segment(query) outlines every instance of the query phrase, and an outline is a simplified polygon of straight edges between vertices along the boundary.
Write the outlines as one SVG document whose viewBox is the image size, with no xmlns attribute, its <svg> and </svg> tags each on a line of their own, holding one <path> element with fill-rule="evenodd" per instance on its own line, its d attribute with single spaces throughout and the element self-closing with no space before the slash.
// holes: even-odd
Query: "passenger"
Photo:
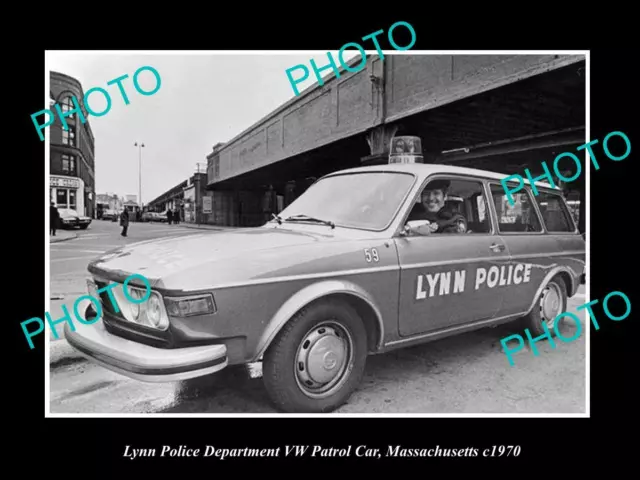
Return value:
<svg viewBox="0 0 640 480">
<path fill-rule="evenodd" d="M 430 223 L 428 227 L 429 232 L 434 233 L 466 233 L 467 221 L 465 217 L 451 208 L 445 206 L 445 201 L 450 182 L 446 180 L 436 180 L 431 182 L 426 186 L 421 195 L 421 203 L 416 204 L 407 221 L 422 220 L 428 220 Z"/>
</svg>

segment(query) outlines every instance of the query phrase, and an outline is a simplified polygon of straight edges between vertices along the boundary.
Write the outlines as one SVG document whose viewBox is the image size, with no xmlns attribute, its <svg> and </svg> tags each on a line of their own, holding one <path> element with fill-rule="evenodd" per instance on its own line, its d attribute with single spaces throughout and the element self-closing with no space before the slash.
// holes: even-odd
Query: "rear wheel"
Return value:
<svg viewBox="0 0 640 480">
<path fill-rule="evenodd" d="M 551 335 L 555 335 L 554 323 L 557 316 L 566 311 L 567 303 L 567 293 L 566 286 L 563 280 L 558 277 L 554 277 L 545 287 L 537 299 L 531 312 L 524 318 L 526 325 L 534 338 L 545 334 L 543 324 L 546 324 L 547 329 Z"/>
<path fill-rule="evenodd" d="M 316 303 L 298 312 L 281 330 L 265 354 L 263 361 L 263 380 L 267 391 L 274 404 L 280 409 L 286 412 L 303 413 L 320 413 L 333 411 L 346 402 L 359 383 L 364 372 L 367 354 L 367 333 L 362 321 L 353 308 L 344 301 L 328 300 Z"/>
</svg>

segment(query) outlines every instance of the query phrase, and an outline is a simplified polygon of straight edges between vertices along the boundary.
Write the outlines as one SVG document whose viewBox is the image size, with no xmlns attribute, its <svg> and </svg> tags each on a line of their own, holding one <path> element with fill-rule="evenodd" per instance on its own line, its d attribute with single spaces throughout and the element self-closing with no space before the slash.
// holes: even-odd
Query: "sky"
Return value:
<svg viewBox="0 0 640 480">
<path fill-rule="evenodd" d="M 115 193 L 121 196 L 138 194 L 138 148 L 133 144 L 142 142 L 142 199 L 145 204 L 185 180 L 197 171 L 200 162 L 200 172 L 206 172 L 206 157 L 216 143 L 228 141 L 295 96 L 285 70 L 299 64 L 305 64 L 311 72 L 308 79 L 296 85 L 300 91 L 317 81 L 310 66 L 310 58 L 319 66 L 328 65 L 327 53 L 306 53 L 260 55 L 207 53 L 203 54 L 139 54 L 47 51 L 47 62 L 49 70 L 69 75 L 81 82 L 84 92 L 95 87 L 105 88 L 111 96 L 111 109 L 104 115 L 87 117 L 95 138 L 95 163 L 96 193 Z M 135 91 L 132 75 L 142 66 L 150 66 L 158 70 L 161 80 L 160 89 L 153 95 L 145 96 Z M 92 93 L 89 99 L 90 108 L 98 113 L 106 109 L 107 102 L 101 93 Z M 138 77 L 141 90 L 152 90 L 156 83 L 152 72 L 144 71 Z M 130 76 L 122 82 L 130 103 L 126 106 L 117 86 L 106 83 L 125 74 Z M 345 51 L 345 61 L 357 55 L 357 51 Z M 294 79 L 302 73 L 294 71 Z"/>
</svg>

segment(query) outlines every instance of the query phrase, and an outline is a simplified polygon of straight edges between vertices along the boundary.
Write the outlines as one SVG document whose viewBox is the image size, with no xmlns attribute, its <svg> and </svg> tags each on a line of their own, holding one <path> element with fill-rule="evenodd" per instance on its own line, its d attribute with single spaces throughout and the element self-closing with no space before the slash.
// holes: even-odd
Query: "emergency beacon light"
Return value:
<svg viewBox="0 0 640 480">
<path fill-rule="evenodd" d="M 421 141 L 419 137 L 415 136 L 401 136 L 392 138 L 391 142 L 391 146 L 389 154 L 389 164 L 398 163 L 424 163 L 424 158 L 422 154 Z"/>
</svg>

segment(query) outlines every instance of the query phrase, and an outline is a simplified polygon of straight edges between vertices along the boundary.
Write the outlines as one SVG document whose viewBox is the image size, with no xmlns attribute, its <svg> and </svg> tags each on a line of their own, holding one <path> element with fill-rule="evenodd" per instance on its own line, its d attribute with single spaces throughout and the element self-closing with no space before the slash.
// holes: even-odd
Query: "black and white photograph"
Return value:
<svg viewBox="0 0 640 480">
<path fill-rule="evenodd" d="M 348 416 L 589 417 L 589 351 L 590 347 L 588 230 L 589 180 L 591 163 L 585 144 L 589 143 L 589 52 L 368 50 L 326 52 L 134 51 L 46 51 L 47 106 L 34 119 L 34 137 L 42 136 L 47 153 L 47 311 L 42 332 L 36 322 L 24 327 L 27 340 L 45 335 L 47 416 L 323 416 Z M 591 146 L 601 165 L 624 155 L 627 137 L 614 133 Z M 610 298 L 611 311 L 621 316 L 623 300 Z"/>
</svg>

